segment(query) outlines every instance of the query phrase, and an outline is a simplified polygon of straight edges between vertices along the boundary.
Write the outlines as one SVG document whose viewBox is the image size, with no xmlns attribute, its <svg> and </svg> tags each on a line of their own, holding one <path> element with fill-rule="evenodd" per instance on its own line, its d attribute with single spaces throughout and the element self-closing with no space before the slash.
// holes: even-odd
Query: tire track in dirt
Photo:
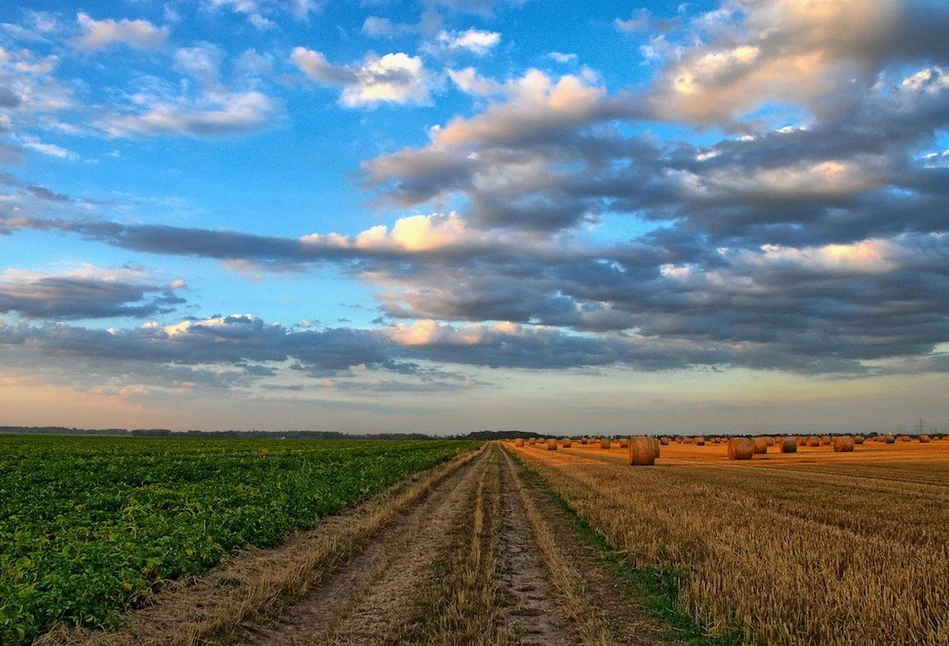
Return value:
<svg viewBox="0 0 949 646">
<path fill-rule="evenodd" d="M 257 646 L 342 643 L 365 644 L 387 643 L 417 602 L 417 596 L 430 584 L 435 559 L 441 553 L 445 539 L 465 508 L 486 465 L 484 453 L 442 483 L 425 501 L 347 564 L 337 576 L 332 577 L 283 613 L 275 623 L 247 631 L 240 642 Z"/>
<path fill-rule="evenodd" d="M 501 550 L 501 574 L 507 600 L 503 613 L 505 621 L 510 623 L 520 638 L 518 643 L 557 646 L 573 643 L 562 610 L 563 602 L 549 579 L 549 573 L 539 553 L 532 526 L 517 492 L 514 472 L 505 464 L 502 479 L 503 530 L 504 534 Z"/>
</svg>

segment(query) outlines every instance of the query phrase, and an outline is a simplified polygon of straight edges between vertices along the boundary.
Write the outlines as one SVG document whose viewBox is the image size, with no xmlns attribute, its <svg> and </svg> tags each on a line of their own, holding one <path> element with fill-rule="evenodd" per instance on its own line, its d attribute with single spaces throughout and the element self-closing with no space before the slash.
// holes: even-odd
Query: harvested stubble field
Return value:
<svg viewBox="0 0 949 646">
<path fill-rule="evenodd" d="M 832 446 L 799 447 L 797 453 L 779 453 L 776 445 L 747 462 L 728 462 L 725 444 L 669 444 L 652 467 L 629 467 L 625 450 L 575 445 L 568 450 L 542 451 L 532 447 L 510 447 L 611 544 L 637 566 L 677 573 L 680 600 L 696 621 L 712 634 L 738 630 L 751 643 L 814 644 L 949 644 L 949 440 L 930 442 L 865 443 L 851 453 L 835 453 Z"/>
</svg>

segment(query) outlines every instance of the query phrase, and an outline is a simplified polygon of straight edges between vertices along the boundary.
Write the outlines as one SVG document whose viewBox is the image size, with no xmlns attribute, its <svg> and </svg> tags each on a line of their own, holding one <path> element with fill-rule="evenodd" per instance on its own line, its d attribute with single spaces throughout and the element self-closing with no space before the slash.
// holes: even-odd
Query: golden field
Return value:
<svg viewBox="0 0 949 646">
<path fill-rule="evenodd" d="M 725 444 L 671 444 L 663 447 L 655 466 L 628 466 L 627 451 L 616 442 L 606 451 L 599 442 L 547 450 L 546 444 L 509 447 L 618 551 L 640 566 L 671 568 L 686 574 L 679 589 L 680 601 L 711 635 L 735 626 L 749 642 L 795 644 L 949 644 L 949 441 L 878 443 L 869 441 L 850 453 L 835 453 L 832 446 L 798 447 L 797 453 L 778 454 L 776 446 L 746 462 L 728 461 Z"/>
</svg>

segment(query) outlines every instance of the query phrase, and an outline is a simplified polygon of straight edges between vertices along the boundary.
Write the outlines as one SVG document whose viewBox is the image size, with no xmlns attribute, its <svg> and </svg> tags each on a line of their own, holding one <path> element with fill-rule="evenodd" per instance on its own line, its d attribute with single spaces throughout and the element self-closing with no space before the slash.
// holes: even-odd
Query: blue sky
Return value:
<svg viewBox="0 0 949 646">
<path fill-rule="evenodd" d="M 0 6 L 0 402 L 4 424 L 456 431 L 514 427 L 553 431 L 781 431 L 908 426 L 920 415 L 939 428 L 948 424 L 949 348 L 949 11 L 936 0 L 735 0 L 675 4 L 508 1 L 128 0 L 109 3 L 21 2 Z"/>
</svg>

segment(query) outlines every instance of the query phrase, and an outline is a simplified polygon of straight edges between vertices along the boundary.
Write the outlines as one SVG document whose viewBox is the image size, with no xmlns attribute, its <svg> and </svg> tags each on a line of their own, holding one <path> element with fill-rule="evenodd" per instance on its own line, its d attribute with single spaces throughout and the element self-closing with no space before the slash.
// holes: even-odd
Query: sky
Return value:
<svg viewBox="0 0 949 646">
<path fill-rule="evenodd" d="M 461 432 L 513 428 L 543 432 L 768 432 L 912 428 L 919 417 L 940 430 L 949 424 L 949 9 L 944 0 L 734 0 L 676 3 L 485 0 L 124 0 L 92 3 L 36 0 L 0 3 L 0 424 L 141 428 Z"/>
</svg>

